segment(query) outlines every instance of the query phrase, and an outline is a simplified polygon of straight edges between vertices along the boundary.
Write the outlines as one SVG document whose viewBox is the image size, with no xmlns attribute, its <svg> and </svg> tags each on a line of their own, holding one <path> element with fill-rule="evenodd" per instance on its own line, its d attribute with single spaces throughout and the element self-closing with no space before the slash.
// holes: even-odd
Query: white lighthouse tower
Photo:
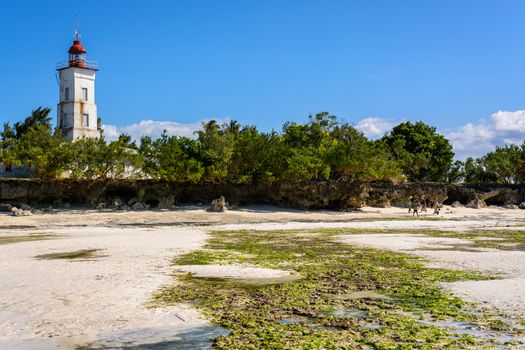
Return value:
<svg viewBox="0 0 525 350">
<path fill-rule="evenodd" d="M 100 134 L 97 128 L 97 108 L 95 102 L 95 74 L 98 69 L 98 63 L 85 60 L 86 51 L 82 44 L 78 31 L 75 31 L 73 44 L 68 51 L 69 55 L 69 60 L 58 64 L 57 67 L 60 89 L 60 97 L 57 110 L 57 125 L 62 131 L 64 138 L 70 140 L 75 140 L 82 137 L 99 137 Z"/>
</svg>

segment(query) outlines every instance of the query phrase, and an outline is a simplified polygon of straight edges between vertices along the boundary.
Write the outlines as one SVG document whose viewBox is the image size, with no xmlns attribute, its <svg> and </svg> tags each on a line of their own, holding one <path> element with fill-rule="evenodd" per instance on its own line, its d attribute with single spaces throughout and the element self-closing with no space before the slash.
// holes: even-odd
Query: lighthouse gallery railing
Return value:
<svg viewBox="0 0 525 350">
<path fill-rule="evenodd" d="M 84 61 L 78 60 L 71 61 L 67 60 L 69 61 L 65 61 L 57 63 L 57 68 L 55 69 L 62 69 L 70 67 L 78 67 L 83 68 L 94 69 L 98 70 L 99 66 L 98 62 L 94 61 L 82 60 Z"/>
</svg>

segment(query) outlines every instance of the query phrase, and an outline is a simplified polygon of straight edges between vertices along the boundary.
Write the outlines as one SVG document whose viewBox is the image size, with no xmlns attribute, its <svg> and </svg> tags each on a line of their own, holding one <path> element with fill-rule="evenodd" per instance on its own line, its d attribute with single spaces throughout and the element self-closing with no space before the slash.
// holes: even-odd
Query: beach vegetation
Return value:
<svg viewBox="0 0 525 350">
<path fill-rule="evenodd" d="M 332 230 L 252 231 L 214 231 L 203 252 L 196 250 L 174 260 L 174 264 L 240 264 L 294 271 L 303 278 L 284 283 L 270 284 L 265 281 L 258 284 L 219 278 L 208 279 L 182 273 L 178 275 L 176 284 L 166 286 L 156 293 L 152 306 L 176 305 L 180 303 L 190 303 L 202 311 L 215 324 L 227 328 L 231 333 L 213 339 L 213 348 L 221 349 L 473 349 L 512 345 L 522 328 L 517 323 L 493 314 L 478 312 L 475 306 L 445 292 L 440 283 L 464 280 L 483 280 L 491 277 L 472 271 L 459 271 L 425 267 L 424 260 L 412 255 L 352 246 L 338 241 L 339 234 L 356 234 L 360 230 Z"/>
<path fill-rule="evenodd" d="M 23 120 L 14 124 L 5 123 L 0 133 L 0 162 L 6 171 L 23 167 L 26 176 L 44 179 L 60 177 L 65 173 L 73 179 L 101 179 L 144 178 L 159 179 L 182 183 L 220 183 L 243 184 L 278 181 L 302 182 L 307 181 L 348 181 L 361 182 L 386 181 L 394 182 L 411 181 L 424 181 L 514 184 L 525 181 L 525 144 L 499 147 L 480 158 L 453 162 L 454 154 L 450 142 L 433 127 L 422 122 L 402 122 L 377 141 L 370 139 L 352 125 L 327 112 L 310 115 L 305 123 L 285 122 L 280 133 L 274 130 L 265 132 L 252 125 L 242 125 L 234 120 L 221 124 L 214 120 L 206 121 L 191 137 L 170 135 L 165 131 L 157 138 L 146 136 L 134 141 L 129 135 L 123 134 L 111 140 L 105 139 L 102 128 L 100 138 L 81 138 L 72 142 L 64 140 L 59 129 L 52 128 L 49 108 L 39 107 Z"/>
</svg>

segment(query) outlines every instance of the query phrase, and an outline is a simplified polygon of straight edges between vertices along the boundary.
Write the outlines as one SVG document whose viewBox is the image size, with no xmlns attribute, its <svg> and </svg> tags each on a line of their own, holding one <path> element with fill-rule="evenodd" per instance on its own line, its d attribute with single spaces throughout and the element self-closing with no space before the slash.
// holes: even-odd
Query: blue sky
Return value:
<svg viewBox="0 0 525 350">
<path fill-rule="evenodd" d="M 190 133 L 200 121 L 212 118 L 223 120 L 236 119 L 245 124 L 255 124 L 264 130 L 279 129 L 286 120 L 305 121 L 308 114 L 326 110 L 358 126 L 371 136 L 377 136 L 401 120 L 422 120 L 434 126 L 451 138 L 462 155 L 506 142 L 521 142 L 525 137 L 525 0 L 434 1 L 294 1 L 290 0 L 238 1 L 126 1 L 0 0 L 0 122 L 21 120 L 34 108 L 41 105 L 56 108 L 58 92 L 54 69 L 57 62 L 66 59 L 75 26 L 75 13 L 79 16 L 82 38 L 90 59 L 99 61 L 101 68 L 96 82 L 97 106 L 109 132 L 157 132 L 164 126 L 176 133 Z"/>
</svg>

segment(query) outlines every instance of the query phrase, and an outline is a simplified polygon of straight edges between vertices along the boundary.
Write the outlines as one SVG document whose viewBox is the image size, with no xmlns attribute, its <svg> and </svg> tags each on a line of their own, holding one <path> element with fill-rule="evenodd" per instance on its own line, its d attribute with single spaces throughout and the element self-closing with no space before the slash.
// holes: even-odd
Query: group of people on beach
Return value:
<svg viewBox="0 0 525 350">
<path fill-rule="evenodd" d="M 427 205 L 428 203 L 426 197 L 421 197 L 421 199 L 413 198 L 415 197 L 410 196 L 407 204 L 408 208 L 408 213 L 413 213 L 413 216 L 419 217 L 419 213 L 427 212 Z M 438 201 L 430 201 L 430 205 L 434 210 L 432 215 L 439 215 L 443 204 Z"/>
</svg>

